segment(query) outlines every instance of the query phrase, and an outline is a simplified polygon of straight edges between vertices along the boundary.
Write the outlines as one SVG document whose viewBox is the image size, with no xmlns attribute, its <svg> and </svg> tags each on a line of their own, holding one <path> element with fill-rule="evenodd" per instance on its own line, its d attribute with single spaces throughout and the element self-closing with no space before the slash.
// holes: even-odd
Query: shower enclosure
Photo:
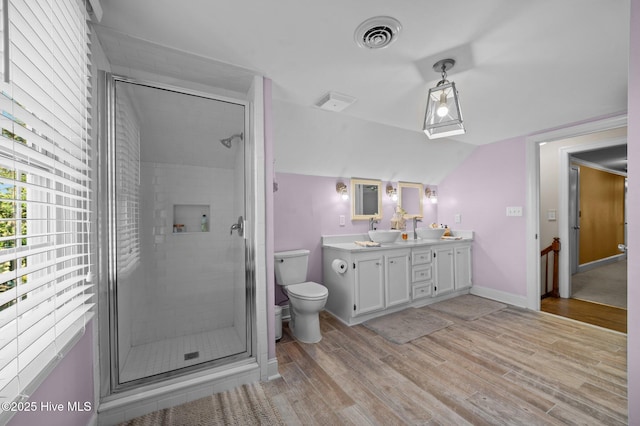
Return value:
<svg viewBox="0 0 640 426">
<path fill-rule="evenodd" d="M 111 390 L 117 391 L 156 382 L 178 375 L 249 359 L 254 355 L 252 307 L 254 300 L 250 245 L 245 237 L 246 216 L 252 214 L 247 189 L 247 178 L 250 168 L 249 148 L 245 137 L 248 118 L 247 105 L 243 102 L 110 75 L 107 86 L 109 142 L 105 167 L 108 193 L 108 293 Z"/>
</svg>

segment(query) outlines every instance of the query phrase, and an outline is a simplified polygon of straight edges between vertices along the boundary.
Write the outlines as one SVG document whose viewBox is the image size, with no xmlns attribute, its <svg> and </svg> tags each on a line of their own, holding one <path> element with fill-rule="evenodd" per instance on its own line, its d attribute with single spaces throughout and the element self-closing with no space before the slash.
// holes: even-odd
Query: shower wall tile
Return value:
<svg viewBox="0 0 640 426">
<path fill-rule="evenodd" d="M 235 181 L 232 170 L 190 166 L 143 162 L 141 171 L 142 199 L 141 217 L 142 247 L 145 269 L 143 282 L 136 283 L 132 304 L 135 308 L 132 329 L 132 345 L 138 345 L 158 340 L 234 325 L 236 306 L 244 305 L 244 289 L 237 291 L 234 284 L 239 271 L 233 271 L 234 251 L 231 247 L 239 241 L 236 235 L 229 235 L 229 226 L 237 221 L 237 200 L 230 196 Z M 173 208 L 174 204 L 197 205 L 206 205 L 210 207 L 209 232 L 197 232 L 181 234 L 173 234 Z"/>
</svg>

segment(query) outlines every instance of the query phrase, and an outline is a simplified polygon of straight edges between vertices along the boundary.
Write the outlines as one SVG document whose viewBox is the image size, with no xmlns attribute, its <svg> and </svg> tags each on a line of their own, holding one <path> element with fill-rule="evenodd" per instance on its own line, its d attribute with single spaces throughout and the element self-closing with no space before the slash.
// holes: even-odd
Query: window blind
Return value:
<svg viewBox="0 0 640 426">
<path fill-rule="evenodd" d="M 117 271 L 119 275 L 131 273 L 140 263 L 140 197 L 140 136 L 139 121 L 134 107 L 129 98 L 129 92 L 117 90 L 122 86 L 116 85 L 117 96 L 115 117 L 116 121 L 116 183 L 115 181 L 117 210 L 116 221 L 116 227 L 118 231 L 117 242 Z"/>
<path fill-rule="evenodd" d="M 91 185 L 89 33 L 84 0 L 2 0 L 2 25 L 0 101 L 0 286 L 0 402 L 9 402 L 24 394 L 25 389 L 83 329 L 93 313 L 92 286 L 89 281 L 91 258 L 90 231 Z"/>
</svg>

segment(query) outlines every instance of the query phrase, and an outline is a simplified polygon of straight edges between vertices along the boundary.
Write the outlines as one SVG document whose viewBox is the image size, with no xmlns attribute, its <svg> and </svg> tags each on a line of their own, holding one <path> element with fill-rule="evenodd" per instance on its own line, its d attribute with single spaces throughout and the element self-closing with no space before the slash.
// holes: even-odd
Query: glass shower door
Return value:
<svg viewBox="0 0 640 426">
<path fill-rule="evenodd" d="M 245 213 L 245 105 L 116 78 L 114 84 L 110 177 L 113 206 L 112 219 L 113 309 L 116 314 L 112 368 L 117 372 L 117 386 L 134 384 L 248 357 L 250 353 L 249 293 L 246 279 L 245 240 L 242 235 Z"/>
</svg>

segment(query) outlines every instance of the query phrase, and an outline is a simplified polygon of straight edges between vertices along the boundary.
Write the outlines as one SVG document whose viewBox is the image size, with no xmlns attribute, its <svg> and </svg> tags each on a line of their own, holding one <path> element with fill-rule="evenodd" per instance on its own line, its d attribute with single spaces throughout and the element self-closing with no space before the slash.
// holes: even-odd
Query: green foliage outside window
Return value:
<svg viewBox="0 0 640 426">
<path fill-rule="evenodd" d="M 4 183 L 0 183 L 0 239 L 0 252 L 5 249 L 15 248 L 18 240 L 17 238 L 4 239 L 8 237 L 16 237 L 19 235 L 26 235 L 27 229 L 26 220 L 19 220 L 19 227 L 20 233 L 17 234 L 16 224 L 18 204 L 16 200 L 26 201 L 27 193 L 24 187 L 19 187 L 20 193 L 18 198 L 16 185 Z M 0 264 L 0 278 L 3 274 L 16 270 L 16 260 L 10 260 Z M 15 182 L 17 176 L 15 171 L 0 167 L 0 179 Z M 17 283 L 15 279 L 0 283 L 0 294 L 15 287 Z M 26 144 L 26 140 L 3 128 L 2 131 L 2 136 Z M 19 203 L 20 219 L 27 219 L 27 210 L 26 203 Z M 0 311 L 14 304 L 16 300 L 13 300 L 1 306 Z M 26 267 L 27 263 L 26 258 L 24 257 L 19 260 L 22 268 Z M 22 173 L 18 179 L 22 182 L 26 182 L 26 174 Z M 22 238 L 21 244 L 26 246 L 26 238 Z M 22 283 L 26 282 L 26 277 L 22 277 Z"/>
</svg>

